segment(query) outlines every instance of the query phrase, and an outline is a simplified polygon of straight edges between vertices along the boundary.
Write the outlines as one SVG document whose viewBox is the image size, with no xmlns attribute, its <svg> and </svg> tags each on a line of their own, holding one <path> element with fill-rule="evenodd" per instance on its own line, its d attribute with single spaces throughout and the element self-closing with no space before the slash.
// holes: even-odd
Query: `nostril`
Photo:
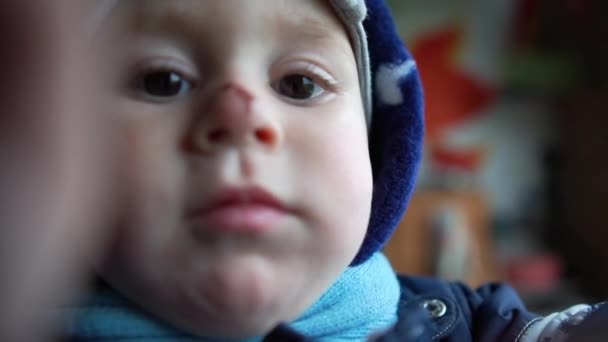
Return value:
<svg viewBox="0 0 608 342">
<path fill-rule="evenodd" d="M 220 142 L 226 139 L 229 133 L 225 130 L 217 129 L 208 133 L 208 140 L 209 142 L 214 143 Z"/>
<path fill-rule="evenodd" d="M 275 143 L 276 138 L 276 134 L 269 128 L 260 128 L 255 130 L 255 135 L 258 141 L 259 141 L 264 144 L 268 144 L 271 145 Z"/>
</svg>

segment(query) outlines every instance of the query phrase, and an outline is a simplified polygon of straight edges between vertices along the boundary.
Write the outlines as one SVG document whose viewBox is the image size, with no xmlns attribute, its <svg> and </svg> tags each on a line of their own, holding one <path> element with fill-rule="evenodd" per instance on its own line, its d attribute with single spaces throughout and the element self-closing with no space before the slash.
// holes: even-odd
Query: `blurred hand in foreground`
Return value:
<svg viewBox="0 0 608 342">
<path fill-rule="evenodd" d="M 92 43 L 95 23 L 107 8 L 107 1 L 87 2 L 78 0 L 28 1 L 0 1 L 0 31 L 3 41 L 0 57 L 4 77 L 0 86 L 0 240 L 0 341 L 40 340 L 51 337 L 52 323 L 48 316 L 51 307 L 73 298 L 85 280 L 87 260 L 102 253 L 103 240 L 109 232 L 104 231 L 111 208 L 115 167 L 112 154 L 116 131 L 107 114 L 108 103 L 104 103 L 105 114 L 100 111 L 108 79 L 108 70 L 101 70 L 99 61 L 109 49 L 103 49 L 104 38 Z"/>
</svg>

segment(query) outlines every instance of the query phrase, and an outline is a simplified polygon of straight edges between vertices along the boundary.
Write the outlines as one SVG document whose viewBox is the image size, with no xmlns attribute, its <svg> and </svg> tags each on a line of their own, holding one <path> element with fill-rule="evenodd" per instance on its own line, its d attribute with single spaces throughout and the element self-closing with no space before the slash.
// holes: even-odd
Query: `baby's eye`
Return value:
<svg viewBox="0 0 608 342">
<path fill-rule="evenodd" d="M 294 74 L 295 75 L 289 75 L 282 78 L 273 84 L 273 88 L 277 93 L 290 98 L 298 100 L 304 100 L 313 98 L 318 96 L 325 92 L 325 89 L 314 81 L 314 80 L 307 76 Z"/>
<path fill-rule="evenodd" d="M 142 75 L 139 81 L 139 90 L 144 92 L 148 96 L 159 98 L 167 98 L 179 96 L 189 91 L 192 87 L 191 83 L 178 73 L 174 71 L 162 71 L 155 71 L 146 73 Z"/>
</svg>

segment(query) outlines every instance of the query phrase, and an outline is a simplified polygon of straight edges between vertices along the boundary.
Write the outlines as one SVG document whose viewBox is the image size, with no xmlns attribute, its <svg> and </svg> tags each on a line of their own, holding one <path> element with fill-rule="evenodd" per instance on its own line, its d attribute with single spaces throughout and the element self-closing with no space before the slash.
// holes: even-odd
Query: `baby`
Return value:
<svg viewBox="0 0 608 342">
<path fill-rule="evenodd" d="M 116 106 L 111 109 L 125 128 L 124 164 L 128 174 L 126 206 L 105 258 L 97 262 L 97 272 L 108 286 L 94 294 L 90 300 L 70 311 L 67 335 L 76 340 L 124 340 L 301 341 L 307 338 L 332 341 L 349 340 L 535 341 L 559 334 L 565 317 L 582 317 L 594 309 L 581 305 L 559 315 L 541 319 L 527 311 L 507 286 L 492 285 L 477 290 L 437 280 L 396 275 L 380 251 L 402 215 L 412 190 L 420 158 L 423 132 L 422 97 L 415 65 L 396 34 L 387 6 L 380 0 L 134 0 L 117 2 L 112 14 L 122 25 L 116 59 L 123 77 L 116 89 Z"/>
</svg>

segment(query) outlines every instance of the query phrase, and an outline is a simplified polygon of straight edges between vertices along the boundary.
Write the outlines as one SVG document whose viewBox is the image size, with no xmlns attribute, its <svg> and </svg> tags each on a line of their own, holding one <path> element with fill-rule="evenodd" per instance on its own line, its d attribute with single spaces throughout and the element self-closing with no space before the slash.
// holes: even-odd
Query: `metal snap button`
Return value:
<svg viewBox="0 0 608 342">
<path fill-rule="evenodd" d="M 446 304 L 442 301 L 438 299 L 429 299 L 431 300 L 426 300 L 422 303 L 422 307 L 429 312 L 432 317 L 434 318 L 438 318 L 442 317 L 446 314 L 447 310 L 447 308 Z"/>
</svg>

